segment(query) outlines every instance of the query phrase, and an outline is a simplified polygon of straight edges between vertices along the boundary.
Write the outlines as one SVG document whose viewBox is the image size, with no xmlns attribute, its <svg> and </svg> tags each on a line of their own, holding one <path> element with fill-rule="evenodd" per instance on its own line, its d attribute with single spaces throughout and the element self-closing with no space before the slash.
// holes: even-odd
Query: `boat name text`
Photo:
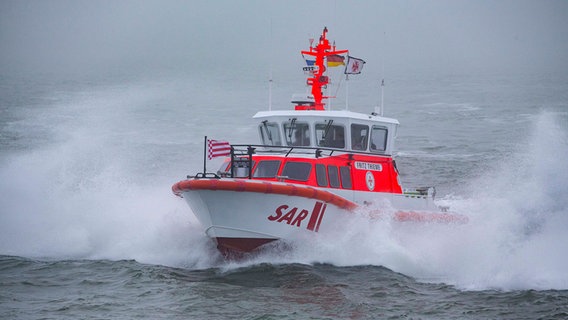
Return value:
<svg viewBox="0 0 568 320">
<path fill-rule="evenodd" d="M 361 162 L 357 161 L 356 163 L 355 161 L 355 168 L 361 170 L 380 171 L 382 171 L 382 165 L 380 164 L 375 163 Z"/>
</svg>

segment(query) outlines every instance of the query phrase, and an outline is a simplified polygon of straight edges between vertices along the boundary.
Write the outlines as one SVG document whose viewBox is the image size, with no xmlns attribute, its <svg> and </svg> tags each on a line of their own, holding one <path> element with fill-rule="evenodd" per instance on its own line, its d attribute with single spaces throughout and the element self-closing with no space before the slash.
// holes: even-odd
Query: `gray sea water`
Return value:
<svg viewBox="0 0 568 320">
<path fill-rule="evenodd" d="M 396 158 L 404 186 L 437 186 L 437 202 L 469 217 L 468 225 L 399 225 L 371 219 L 362 211 L 346 219 L 345 229 L 275 250 L 243 261 L 224 261 L 183 201 L 171 194 L 170 185 L 201 170 L 203 135 L 238 143 L 256 141 L 256 132 L 250 118 L 257 110 L 267 110 L 268 88 L 265 76 L 217 73 L 204 78 L 181 72 L 149 76 L 117 75 L 93 78 L 36 75 L 1 76 L 0 87 L 0 319 L 217 319 L 221 318 L 284 319 L 567 319 L 568 315 L 568 77 L 562 72 L 443 74 L 429 73 L 399 75 L 387 80 L 384 115 L 400 120 Z M 354 79 L 350 84 L 349 109 L 361 112 L 372 112 L 378 98 L 377 85 Z M 302 91 L 303 76 L 274 80 L 273 108 L 289 108 L 290 94 Z M 341 93 L 332 108 L 346 108 Z"/>
</svg>

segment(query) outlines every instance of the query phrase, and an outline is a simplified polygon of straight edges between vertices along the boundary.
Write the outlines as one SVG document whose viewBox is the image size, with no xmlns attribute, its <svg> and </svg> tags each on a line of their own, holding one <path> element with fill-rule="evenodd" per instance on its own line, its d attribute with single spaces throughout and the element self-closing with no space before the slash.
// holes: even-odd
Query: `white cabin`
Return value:
<svg viewBox="0 0 568 320">
<path fill-rule="evenodd" d="M 395 119 L 382 117 L 374 114 L 365 114 L 347 111 L 288 110 L 290 111 L 261 111 L 254 115 L 253 119 L 257 121 L 261 144 L 266 145 L 332 148 L 341 150 L 374 153 L 382 155 L 392 155 L 399 122 Z"/>
</svg>

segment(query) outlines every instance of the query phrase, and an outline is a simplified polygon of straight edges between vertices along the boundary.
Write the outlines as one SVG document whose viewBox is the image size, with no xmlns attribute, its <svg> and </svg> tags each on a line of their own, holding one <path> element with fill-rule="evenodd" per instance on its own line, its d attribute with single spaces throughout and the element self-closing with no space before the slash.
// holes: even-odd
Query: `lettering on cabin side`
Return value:
<svg viewBox="0 0 568 320">
<path fill-rule="evenodd" d="M 357 161 L 354 164 L 356 169 L 361 170 L 380 171 L 383 169 L 381 164 L 365 162 L 361 162 Z"/>
<path fill-rule="evenodd" d="M 291 207 L 288 205 L 284 204 L 277 207 L 272 215 L 268 216 L 268 220 L 279 222 L 279 223 L 284 222 L 289 225 L 298 227 L 302 227 L 302 222 L 309 217 L 306 227 L 307 230 L 318 232 L 327 206 L 324 202 L 317 201 L 310 213 L 309 210 L 297 207 Z"/>
</svg>

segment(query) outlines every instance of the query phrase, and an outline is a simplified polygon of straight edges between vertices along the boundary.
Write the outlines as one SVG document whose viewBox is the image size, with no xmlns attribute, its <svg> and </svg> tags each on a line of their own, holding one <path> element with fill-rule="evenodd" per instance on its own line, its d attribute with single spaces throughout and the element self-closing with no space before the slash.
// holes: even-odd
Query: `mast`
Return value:
<svg viewBox="0 0 568 320">
<path fill-rule="evenodd" d="M 329 82 L 329 78 L 325 74 L 326 70 L 325 63 L 325 58 L 332 55 L 338 55 L 348 53 L 348 50 L 336 50 L 335 45 L 331 46 L 327 37 L 327 27 L 324 27 L 322 34 L 316 46 L 315 47 L 311 45 L 309 51 L 300 51 L 304 55 L 315 57 L 315 62 L 316 70 L 314 70 L 310 77 L 307 78 L 307 84 L 312 87 L 311 92 L 314 99 L 313 105 L 297 105 L 295 110 L 325 110 L 323 99 L 331 98 L 328 96 L 324 96 L 322 92 L 322 88 L 325 88 Z"/>
</svg>

